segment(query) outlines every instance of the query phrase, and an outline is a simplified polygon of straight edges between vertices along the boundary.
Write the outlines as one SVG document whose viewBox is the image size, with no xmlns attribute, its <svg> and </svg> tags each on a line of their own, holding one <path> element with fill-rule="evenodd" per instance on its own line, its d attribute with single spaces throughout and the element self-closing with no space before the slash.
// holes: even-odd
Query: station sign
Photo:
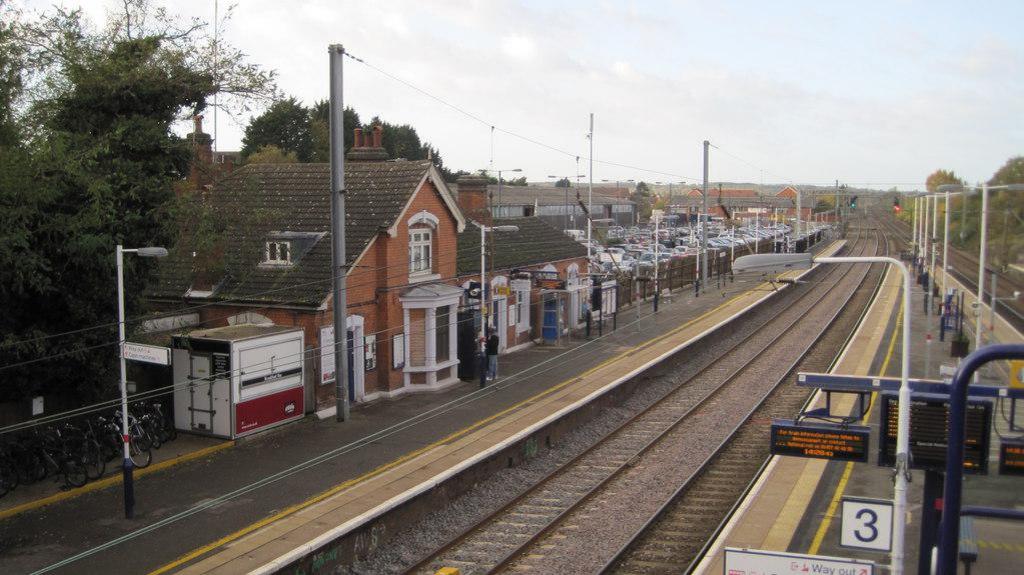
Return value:
<svg viewBox="0 0 1024 575">
<path fill-rule="evenodd" d="M 125 342 L 122 349 L 123 357 L 128 360 L 137 361 L 161 365 L 170 365 L 170 348 Z"/>
<path fill-rule="evenodd" d="M 868 460 L 870 429 L 865 426 L 843 426 L 836 424 L 815 423 L 813 424 L 797 423 L 791 420 L 773 420 L 771 427 L 771 454 L 834 460 L 864 462 Z"/>
<path fill-rule="evenodd" d="M 844 496 L 842 502 L 840 547 L 881 551 L 891 551 L 893 512 L 893 502 L 889 500 Z"/>
<path fill-rule="evenodd" d="M 1003 438 L 1000 443 L 999 458 L 999 473 L 1002 475 L 1024 475 L 1024 438 Z"/>
<path fill-rule="evenodd" d="M 724 551 L 724 567 L 723 571 L 725 575 L 761 575 L 765 574 L 782 575 L 805 575 L 809 573 L 844 575 L 875 575 L 875 564 L 869 561 L 823 556 L 808 555 L 760 550 L 731 548 L 727 547 Z"/>
<path fill-rule="evenodd" d="M 945 471 L 947 445 L 949 434 L 949 397 L 921 394 L 912 397 L 910 434 L 909 441 L 911 468 L 939 471 Z M 964 447 L 964 472 L 982 474 L 987 473 L 992 415 L 992 405 L 989 401 L 969 400 L 967 404 Z M 878 462 L 879 466 L 890 467 L 895 465 L 896 442 L 898 427 L 898 397 L 894 394 L 882 394 L 881 433 Z"/>
</svg>

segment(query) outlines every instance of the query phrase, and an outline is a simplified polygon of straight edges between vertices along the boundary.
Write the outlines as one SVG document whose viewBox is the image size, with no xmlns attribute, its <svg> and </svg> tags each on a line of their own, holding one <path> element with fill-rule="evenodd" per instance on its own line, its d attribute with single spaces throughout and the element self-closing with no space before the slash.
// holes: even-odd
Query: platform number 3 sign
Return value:
<svg viewBox="0 0 1024 575">
<path fill-rule="evenodd" d="M 840 544 L 842 547 L 883 551 L 891 551 L 892 520 L 893 509 L 891 501 L 886 500 L 851 497 L 843 497 L 842 502 L 842 514 Z"/>
</svg>

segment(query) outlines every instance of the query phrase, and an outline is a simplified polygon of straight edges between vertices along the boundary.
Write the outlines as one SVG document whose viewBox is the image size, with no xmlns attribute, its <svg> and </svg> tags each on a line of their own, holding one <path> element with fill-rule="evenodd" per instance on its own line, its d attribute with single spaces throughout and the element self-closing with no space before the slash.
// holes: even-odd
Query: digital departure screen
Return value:
<svg viewBox="0 0 1024 575">
<path fill-rule="evenodd" d="M 947 441 L 949 434 L 948 418 L 949 406 L 948 397 L 926 395 L 922 394 L 913 396 L 911 406 L 910 444 L 911 468 L 945 471 Z M 987 474 L 987 466 L 991 424 L 991 403 L 987 401 L 967 401 L 964 453 L 964 471 L 972 473 Z M 885 393 L 882 397 L 881 426 L 881 437 L 879 448 L 879 465 L 889 467 L 895 464 L 896 441 L 898 426 L 898 396 Z"/>
<path fill-rule="evenodd" d="M 815 423 L 811 424 L 797 424 L 791 420 L 774 420 L 771 427 L 771 454 L 836 460 L 866 462 L 868 456 L 869 428 L 864 426 L 843 426 L 836 424 Z"/>
<path fill-rule="evenodd" d="M 1000 454 L 999 473 L 1003 475 L 1024 475 L 1024 438 L 1005 438 L 1001 440 L 1000 449 Z"/>
</svg>

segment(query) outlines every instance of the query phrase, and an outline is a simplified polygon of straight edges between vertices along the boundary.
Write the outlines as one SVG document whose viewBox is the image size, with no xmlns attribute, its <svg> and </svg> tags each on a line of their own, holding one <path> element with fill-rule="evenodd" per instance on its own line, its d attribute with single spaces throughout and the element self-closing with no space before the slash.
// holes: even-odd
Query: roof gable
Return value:
<svg viewBox="0 0 1024 575">
<path fill-rule="evenodd" d="M 242 302 L 269 302 L 304 305 L 320 305 L 331 288 L 331 233 L 330 165 L 325 163 L 301 164 L 258 164 L 241 167 L 220 182 L 209 197 L 216 214 L 225 223 L 224 278 L 217 292 L 209 300 L 232 300 Z M 385 162 L 348 162 L 345 168 L 346 202 L 346 259 L 350 265 L 356 262 L 380 231 L 385 231 L 397 220 L 425 179 L 435 170 L 430 161 L 389 161 Z M 149 297 L 181 298 L 190 286 L 193 275 L 192 254 L 180 248 L 160 262 L 157 280 L 148 292 Z M 294 265 L 285 267 L 260 266 L 266 240 L 288 232 L 324 234 Z"/>
</svg>

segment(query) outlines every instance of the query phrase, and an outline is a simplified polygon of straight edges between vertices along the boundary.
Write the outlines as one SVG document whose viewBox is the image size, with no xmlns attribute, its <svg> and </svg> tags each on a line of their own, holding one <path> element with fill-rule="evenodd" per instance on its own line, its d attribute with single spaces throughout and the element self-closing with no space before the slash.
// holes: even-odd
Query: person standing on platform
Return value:
<svg viewBox="0 0 1024 575">
<path fill-rule="evenodd" d="M 485 348 L 488 362 L 487 365 L 487 381 L 495 381 L 497 374 L 499 338 L 495 330 L 491 329 L 486 341 Z"/>
</svg>

